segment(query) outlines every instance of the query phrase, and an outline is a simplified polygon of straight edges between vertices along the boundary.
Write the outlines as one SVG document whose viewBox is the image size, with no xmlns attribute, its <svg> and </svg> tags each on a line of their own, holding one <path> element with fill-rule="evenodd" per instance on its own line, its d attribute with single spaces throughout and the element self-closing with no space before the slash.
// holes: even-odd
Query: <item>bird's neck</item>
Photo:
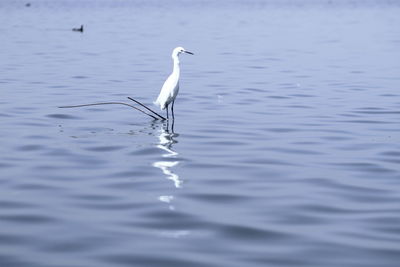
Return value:
<svg viewBox="0 0 400 267">
<path fill-rule="evenodd" d="M 175 73 L 179 74 L 180 70 L 180 64 L 178 56 L 174 56 L 172 57 L 173 59 L 173 73 Z"/>
</svg>

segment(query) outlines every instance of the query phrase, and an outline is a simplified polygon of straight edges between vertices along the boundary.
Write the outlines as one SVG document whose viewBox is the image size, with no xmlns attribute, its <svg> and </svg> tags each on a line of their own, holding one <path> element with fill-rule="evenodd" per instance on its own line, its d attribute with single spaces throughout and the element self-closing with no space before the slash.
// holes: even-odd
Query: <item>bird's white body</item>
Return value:
<svg viewBox="0 0 400 267">
<path fill-rule="evenodd" d="M 173 57 L 174 62 L 173 71 L 164 83 L 161 90 L 159 95 L 155 103 L 157 105 L 163 110 L 175 99 L 179 91 L 179 84 L 180 72 L 179 59 L 177 55 Z"/>
<path fill-rule="evenodd" d="M 178 94 L 179 90 L 180 67 L 179 56 L 182 52 L 191 54 L 193 53 L 186 51 L 183 47 L 178 47 L 173 50 L 172 56 L 173 62 L 173 70 L 171 74 L 164 83 L 161 89 L 160 93 L 158 97 L 154 103 L 162 109 L 168 108 L 169 104 L 173 103 L 175 99 Z"/>
</svg>

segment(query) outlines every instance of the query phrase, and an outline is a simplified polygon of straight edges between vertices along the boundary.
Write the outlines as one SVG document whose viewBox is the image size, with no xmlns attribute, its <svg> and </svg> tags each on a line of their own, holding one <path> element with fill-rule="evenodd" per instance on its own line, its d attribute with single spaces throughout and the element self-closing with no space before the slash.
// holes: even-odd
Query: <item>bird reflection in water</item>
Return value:
<svg viewBox="0 0 400 267">
<path fill-rule="evenodd" d="M 162 128 L 158 137 L 160 142 L 156 145 L 159 149 L 164 150 L 162 156 L 164 160 L 157 161 L 152 164 L 155 167 L 160 169 L 167 179 L 172 181 L 175 188 L 181 188 L 183 183 L 178 174 L 174 173 L 172 169 L 180 163 L 176 159 L 179 154 L 173 150 L 173 145 L 178 142 L 176 139 L 179 135 L 173 132 L 169 132 L 166 127 L 162 127 Z M 173 210 L 174 206 L 171 204 L 174 198 L 172 195 L 164 195 L 159 197 L 159 200 L 163 202 L 168 203 L 169 209 Z"/>
</svg>

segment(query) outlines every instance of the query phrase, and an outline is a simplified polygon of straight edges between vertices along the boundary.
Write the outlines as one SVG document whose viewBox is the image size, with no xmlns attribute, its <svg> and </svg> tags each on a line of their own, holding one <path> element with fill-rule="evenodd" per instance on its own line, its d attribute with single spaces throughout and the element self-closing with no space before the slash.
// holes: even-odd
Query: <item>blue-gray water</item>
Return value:
<svg viewBox="0 0 400 267">
<path fill-rule="evenodd" d="M 280 267 L 295 266 L 399 266 L 400 256 L 400 6 L 397 1 L 167 1 L 56 1 L 32 0 L 30 8 L 22 1 L 2 0 L 0 8 L 0 266 L 14 267 L 203 266 L 276 266 Z M 197 55 L 181 55 L 181 89 L 176 104 L 175 134 L 168 133 L 163 125 L 126 106 L 103 106 L 75 109 L 58 109 L 57 106 L 111 101 L 127 101 L 126 96 L 133 96 L 151 105 L 172 68 L 170 53 L 175 46 L 183 46 Z M 83 33 L 70 31 L 81 24 L 86 25 Z"/>
</svg>

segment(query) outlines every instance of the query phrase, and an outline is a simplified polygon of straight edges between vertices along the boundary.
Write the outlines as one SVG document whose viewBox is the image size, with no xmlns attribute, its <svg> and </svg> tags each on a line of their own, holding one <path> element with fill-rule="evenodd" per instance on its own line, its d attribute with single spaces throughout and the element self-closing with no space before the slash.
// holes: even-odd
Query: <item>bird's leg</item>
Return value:
<svg viewBox="0 0 400 267">
<path fill-rule="evenodd" d="M 172 116 L 173 122 L 174 120 L 174 101 L 176 100 L 173 100 L 171 108 Z"/>
<path fill-rule="evenodd" d="M 172 103 L 171 109 L 172 115 L 172 121 L 171 130 L 173 134 L 174 132 L 174 119 L 175 121 L 174 116 L 174 103 L 175 99 Z"/>
<path fill-rule="evenodd" d="M 168 109 L 168 105 L 166 105 L 166 109 L 167 117 L 166 121 L 167 123 L 167 131 L 169 131 L 169 118 Z"/>
</svg>

